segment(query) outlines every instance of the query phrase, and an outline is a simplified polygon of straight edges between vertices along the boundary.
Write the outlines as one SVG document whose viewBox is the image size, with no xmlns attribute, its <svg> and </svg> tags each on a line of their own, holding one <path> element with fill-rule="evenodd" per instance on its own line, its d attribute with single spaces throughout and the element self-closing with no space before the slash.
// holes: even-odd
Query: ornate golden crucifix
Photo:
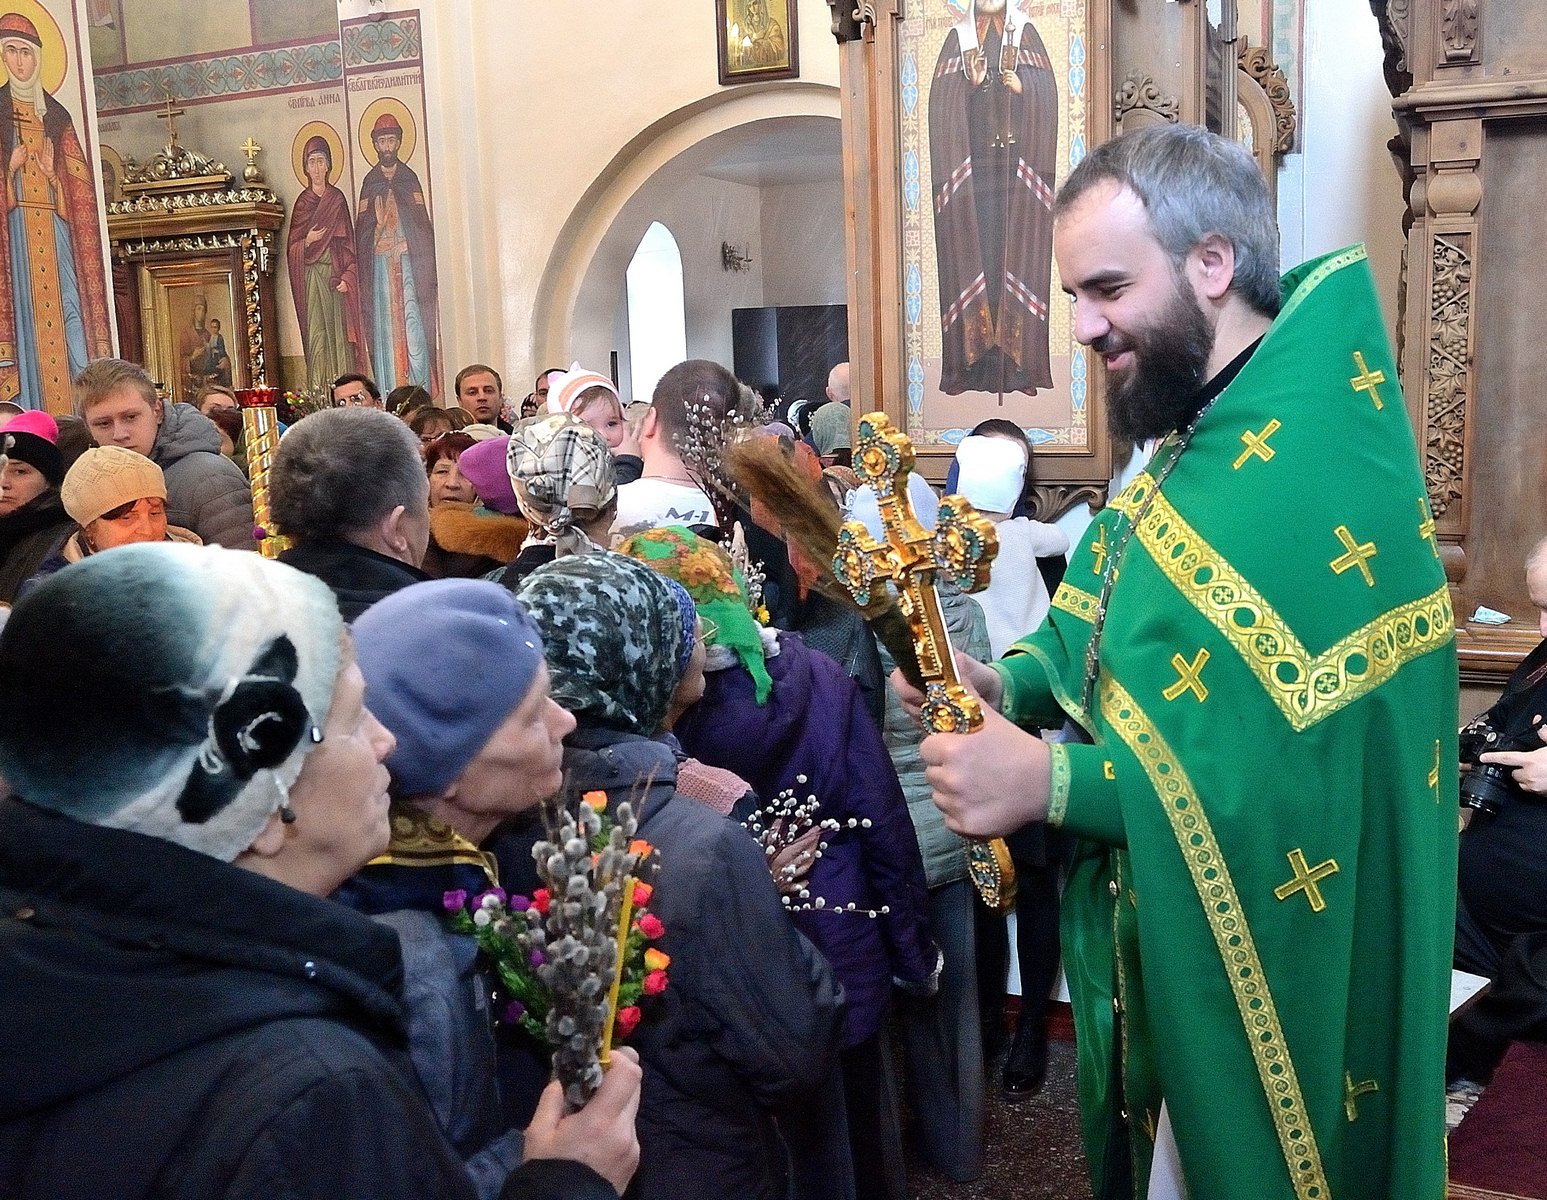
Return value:
<svg viewBox="0 0 1547 1200">
<path fill-rule="evenodd" d="M 909 680 L 925 692 L 922 721 L 930 732 L 973 733 L 984 723 L 979 701 L 961 686 L 934 582 L 941 570 L 967 592 L 979 591 L 988 584 L 990 565 L 998 549 L 995 527 L 959 495 L 943 499 L 934 531 L 925 528 L 913 513 L 906 486 L 915 462 L 911 441 L 880 412 L 862 417 L 853 459 L 856 472 L 876 491 L 885 540 L 878 543 L 860 522 L 849 521 L 841 528 L 833 565 L 834 573 L 862 606 L 869 603 L 873 589 L 891 581 L 914 639 L 920 678 Z M 1007 912 L 1015 897 L 1015 874 L 1008 850 L 1002 839 L 969 843 L 969 868 L 974 883 L 988 905 Z"/>
<path fill-rule="evenodd" d="M 169 149 L 175 150 L 179 145 L 176 127 L 176 118 L 185 114 L 185 110 L 175 107 L 173 94 L 170 88 L 164 85 L 163 90 L 166 98 L 165 103 L 165 112 L 156 114 L 156 119 L 167 120 L 168 126 Z"/>
</svg>

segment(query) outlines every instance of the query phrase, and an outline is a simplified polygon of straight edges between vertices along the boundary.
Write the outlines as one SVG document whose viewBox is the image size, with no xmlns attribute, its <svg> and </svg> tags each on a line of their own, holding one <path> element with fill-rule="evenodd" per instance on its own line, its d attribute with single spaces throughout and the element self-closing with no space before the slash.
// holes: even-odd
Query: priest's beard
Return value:
<svg viewBox="0 0 1547 1200">
<path fill-rule="evenodd" d="M 1119 372 L 1108 372 L 1111 385 L 1108 404 L 1112 436 L 1135 443 L 1164 436 L 1183 427 L 1199 412 L 1208 359 L 1213 348 L 1214 330 L 1192 293 L 1178 280 L 1169 301 L 1157 320 L 1128 337 L 1112 331 L 1090 343 L 1092 349 L 1103 356 L 1133 350 L 1132 364 Z"/>
</svg>

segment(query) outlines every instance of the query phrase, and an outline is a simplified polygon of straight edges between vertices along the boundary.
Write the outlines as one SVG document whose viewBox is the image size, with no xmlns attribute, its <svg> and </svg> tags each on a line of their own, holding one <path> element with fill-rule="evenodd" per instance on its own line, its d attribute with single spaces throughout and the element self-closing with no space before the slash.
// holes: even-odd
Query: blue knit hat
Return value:
<svg viewBox="0 0 1547 1200">
<path fill-rule="evenodd" d="M 358 662 L 366 683 L 366 705 L 397 738 L 396 750 L 387 761 L 395 795 L 410 797 L 440 794 L 464 772 L 500 726 L 525 699 L 544 660 L 541 635 L 524 608 L 503 585 L 476 580 L 448 579 L 414 584 L 375 603 L 352 624 Z"/>
</svg>

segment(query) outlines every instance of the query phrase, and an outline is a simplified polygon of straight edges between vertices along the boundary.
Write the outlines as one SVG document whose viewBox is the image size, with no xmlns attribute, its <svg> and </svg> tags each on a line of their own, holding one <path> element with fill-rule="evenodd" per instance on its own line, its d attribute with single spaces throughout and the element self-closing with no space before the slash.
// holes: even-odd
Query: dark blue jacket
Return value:
<svg viewBox="0 0 1547 1200">
<path fill-rule="evenodd" d="M 786 788 L 818 797 L 822 817 L 869 819 L 870 826 L 834 834 L 808 877 L 812 900 L 822 897 L 826 911 L 796 912 L 794 921 L 830 961 L 849 999 L 844 1045 L 853 1046 L 877 1033 L 885 1016 L 893 978 L 922 985 L 933 973 L 938 956 L 928 933 L 927 887 L 921 857 L 901 786 L 879 728 L 864 706 L 858 687 L 831 658 L 808 648 L 797 635 L 779 635 L 780 653 L 765 662 L 773 684 L 765 705 L 756 705 L 752 676 L 740 665 L 709 673 L 705 696 L 673 728 L 688 755 L 734 772 L 749 782 L 764 804 Z M 853 902 L 858 909 L 889 910 L 878 918 L 830 911 Z"/>
<path fill-rule="evenodd" d="M 786 1155 L 776 1127 L 778 1112 L 809 1103 L 837 1060 L 843 995 L 826 963 L 788 921 L 759 848 L 743 828 L 676 792 L 677 755 L 668 744 L 630 734 L 582 727 L 568 738 L 564 766 L 574 791 L 606 790 L 609 812 L 628 799 L 641 815 L 637 836 L 652 844 L 655 869 L 650 907 L 667 929 L 658 947 L 671 957 L 668 989 L 643 1003 L 644 1019 L 630 1041 L 641 1055 L 645 1083 L 637 1123 L 642 1162 L 628 1195 L 639 1200 L 771 1200 L 786 1195 Z"/>
</svg>

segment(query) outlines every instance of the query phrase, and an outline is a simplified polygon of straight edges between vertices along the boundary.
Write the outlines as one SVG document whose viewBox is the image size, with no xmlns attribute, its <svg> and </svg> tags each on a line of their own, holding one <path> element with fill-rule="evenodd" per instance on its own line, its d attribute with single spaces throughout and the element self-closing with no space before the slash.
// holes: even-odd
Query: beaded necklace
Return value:
<svg viewBox="0 0 1547 1200">
<path fill-rule="evenodd" d="M 1085 676 L 1082 701 L 1084 711 L 1090 720 L 1099 665 L 1099 651 L 1109 599 L 1120 562 L 1135 530 L 1178 461 L 1189 446 L 1199 424 L 1223 390 L 1212 395 L 1200 408 L 1179 436 L 1170 435 L 1157 451 L 1157 455 L 1176 437 L 1174 450 L 1163 464 L 1155 478 L 1153 486 L 1141 502 L 1107 559 L 1095 610 L 1092 633 L 1085 653 Z"/>
</svg>

